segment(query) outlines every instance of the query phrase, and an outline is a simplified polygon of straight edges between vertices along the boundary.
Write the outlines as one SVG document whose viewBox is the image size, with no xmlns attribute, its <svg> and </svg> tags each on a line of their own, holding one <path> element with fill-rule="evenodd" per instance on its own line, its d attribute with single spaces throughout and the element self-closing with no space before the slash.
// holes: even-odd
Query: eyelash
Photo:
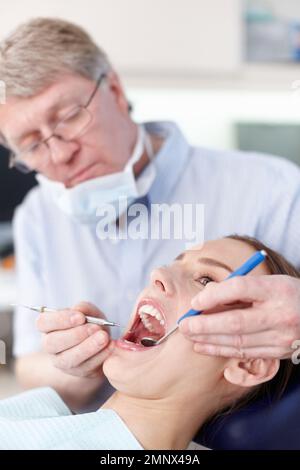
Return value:
<svg viewBox="0 0 300 470">
<path fill-rule="evenodd" d="M 203 275 L 199 277 L 200 278 L 195 279 L 195 281 L 203 285 L 204 288 L 209 282 L 214 282 L 214 279 L 210 277 L 212 276 L 207 275 Z M 204 284 L 201 282 L 199 281 L 202 279 L 208 279 L 208 282 L 205 284 Z"/>
</svg>

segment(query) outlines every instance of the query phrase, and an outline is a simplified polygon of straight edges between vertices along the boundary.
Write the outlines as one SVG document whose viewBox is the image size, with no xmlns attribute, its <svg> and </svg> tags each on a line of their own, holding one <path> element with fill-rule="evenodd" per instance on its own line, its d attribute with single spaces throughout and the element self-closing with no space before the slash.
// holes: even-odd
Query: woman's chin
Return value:
<svg viewBox="0 0 300 470">
<path fill-rule="evenodd" d="M 160 347 L 146 348 L 140 349 L 134 344 L 128 346 L 130 347 L 117 345 L 118 341 L 117 341 L 114 348 L 103 364 L 103 372 L 110 383 L 114 386 L 114 382 L 121 383 L 126 383 L 130 380 L 134 381 L 135 379 L 140 380 L 141 375 L 145 374 L 149 374 L 149 366 L 148 361 L 155 360 L 155 356 L 159 356 Z"/>
<path fill-rule="evenodd" d="M 128 361 L 129 360 L 124 360 L 124 358 L 116 354 L 112 354 L 107 358 L 103 364 L 103 373 L 106 378 L 111 385 L 118 391 L 123 391 L 123 389 L 131 388 L 132 388 L 136 377 L 140 376 L 140 373 L 135 371 L 135 370 Z"/>
</svg>

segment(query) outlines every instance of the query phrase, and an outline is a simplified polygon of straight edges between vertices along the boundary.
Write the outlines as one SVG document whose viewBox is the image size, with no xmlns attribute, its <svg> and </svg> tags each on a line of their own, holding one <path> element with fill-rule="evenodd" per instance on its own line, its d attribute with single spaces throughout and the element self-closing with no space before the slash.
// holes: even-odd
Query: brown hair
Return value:
<svg viewBox="0 0 300 470">
<path fill-rule="evenodd" d="M 246 404 L 248 402 L 253 398 L 266 397 L 270 400 L 278 400 L 284 392 L 289 381 L 292 377 L 296 369 L 296 367 L 289 358 L 280 361 L 280 368 L 276 375 L 272 380 L 257 387 L 247 395 L 246 400 L 242 400 L 239 404 L 239 407 Z M 225 238 L 228 238 L 246 243 L 256 250 L 265 250 L 268 256 L 265 261 L 265 263 L 271 275 L 286 275 L 297 278 L 300 278 L 300 272 L 289 262 L 281 255 L 253 237 L 235 235 L 231 235 Z"/>
</svg>

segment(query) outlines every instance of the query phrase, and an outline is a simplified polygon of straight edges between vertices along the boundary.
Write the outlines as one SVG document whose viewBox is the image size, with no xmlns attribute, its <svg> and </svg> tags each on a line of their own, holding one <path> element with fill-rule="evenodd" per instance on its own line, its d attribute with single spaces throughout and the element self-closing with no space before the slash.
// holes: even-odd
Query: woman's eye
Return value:
<svg viewBox="0 0 300 470">
<path fill-rule="evenodd" d="M 213 279 L 208 276 L 203 276 L 198 278 L 197 277 L 196 282 L 197 282 L 203 285 L 204 286 L 205 286 L 210 282 L 214 282 Z"/>
</svg>

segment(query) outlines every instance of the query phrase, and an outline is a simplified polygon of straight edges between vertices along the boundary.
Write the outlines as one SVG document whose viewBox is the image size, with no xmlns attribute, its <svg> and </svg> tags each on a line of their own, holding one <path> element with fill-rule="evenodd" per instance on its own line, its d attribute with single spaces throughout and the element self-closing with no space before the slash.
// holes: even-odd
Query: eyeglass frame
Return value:
<svg viewBox="0 0 300 470">
<path fill-rule="evenodd" d="M 24 165 L 23 170 L 20 168 L 22 163 L 19 159 L 20 155 L 27 153 L 30 149 L 40 145 L 45 144 L 49 148 L 50 154 L 51 152 L 50 148 L 47 143 L 50 139 L 54 137 L 58 137 L 62 140 L 66 142 L 73 140 L 74 139 L 66 140 L 61 137 L 55 134 L 55 130 L 64 119 L 60 119 L 55 125 L 54 130 L 52 134 L 46 138 L 41 140 L 37 143 L 30 147 L 26 150 L 16 153 L 10 150 L 9 159 L 9 169 L 15 168 L 23 173 L 29 173 L 36 170 L 28 168 L 25 162 Z M 103 80 L 108 74 L 102 72 L 96 82 L 96 84 L 90 96 L 85 105 L 78 105 L 78 107 L 86 110 L 89 112 L 87 108 L 91 103 L 97 92 Z M 85 130 L 87 129 L 91 122 L 91 119 L 86 127 Z M 79 132 L 74 138 L 82 134 Z M 20 167 L 17 166 L 18 162 L 20 165 Z M 16 156 L 18 156 L 18 160 L 16 160 Z"/>
</svg>

